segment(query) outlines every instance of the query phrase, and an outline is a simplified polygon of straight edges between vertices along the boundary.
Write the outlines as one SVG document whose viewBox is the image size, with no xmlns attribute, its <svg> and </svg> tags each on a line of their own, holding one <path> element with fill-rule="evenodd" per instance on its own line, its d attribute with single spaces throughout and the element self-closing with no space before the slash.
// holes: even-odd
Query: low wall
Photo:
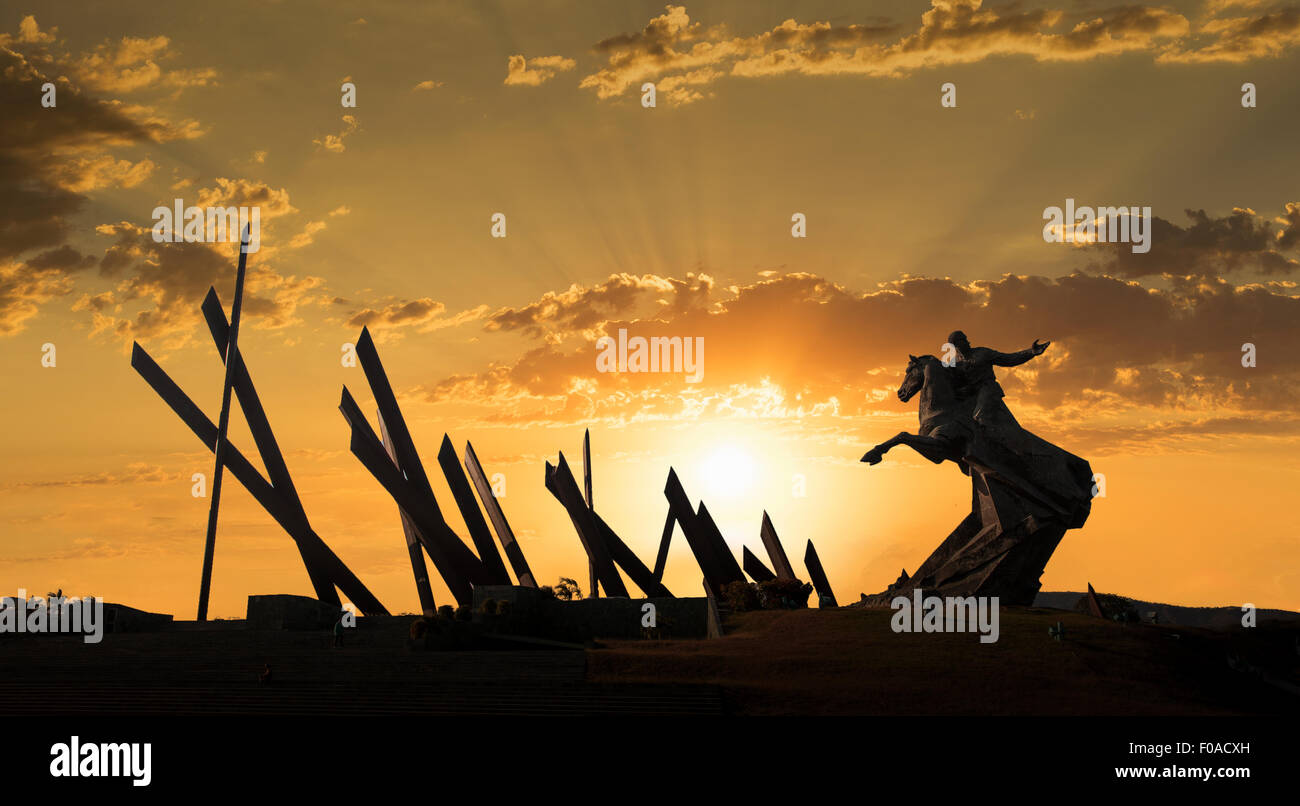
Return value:
<svg viewBox="0 0 1300 806">
<path fill-rule="evenodd" d="M 246 620 L 247 627 L 251 629 L 286 630 L 313 630 L 329 628 L 337 621 L 342 610 L 338 606 L 325 603 L 310 597 L 291 595 L 249 595 Z"/>
<path fill-rule="evenodd" d="M 173 615 L 154 613 L 115 603 L 104 603 L 105 632 L 117 633 L 158 631 L 170 628 L 173 621 Z"/>
</svg>

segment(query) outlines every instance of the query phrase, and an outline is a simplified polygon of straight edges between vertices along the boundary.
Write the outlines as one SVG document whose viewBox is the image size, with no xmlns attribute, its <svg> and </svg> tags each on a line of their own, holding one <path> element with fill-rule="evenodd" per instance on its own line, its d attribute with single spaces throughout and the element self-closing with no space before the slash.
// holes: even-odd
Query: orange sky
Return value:
<svg viewBox="0 0 1300 806">
<path fill-rule="evenodd" d="M 242 348 L 314 528 L 394 613 L 418 608 L 395 506 L 352 455 L 337 402 L 345 384 L 372 417 L 374 406 L 360 369 L 340 366 L 340 347 L 370 327 L 428 470 L 444 432 L 508 480 L 503 506 L 539 579 L 586 578 L 582 548 L 563 510 L 542 487 L 544 462 L 562 450 L 578 472 L 583 429 L 592 429 L 597 510 L 651 564 L 666 509 L 662 485 L 672 465 L 694 501 L 704 498 L 732 547 L 759 550 L 758 527 L 766 508 L 797 566 L 811 537 L 842 604 L 914 570 L 968 509 L 968 480 L 901 450 L 871 469 L 857 462 L 865 448 L 916 424 L 915 408 L 893 398 L 909 353 L 937 353 L 952 328 L 1002 351 L 1052 339 L 1047 355 L 999 377 L 1025 427 L 1089 460 L 1108 483 L 1085 528 L 1068 534 L 1043 575 L 1044 590 L 1096 588 L 1176 604 L 1300 608 L 1295 481 L 1300 191 L 1296 189 L 1300 12 L 1262 2 L 1182 3 L 1151 9 L 1065 4 L 1002 8 L 955 0 L 925 10 L 913 3 L 687 4 L 448 4 L 363 10 L 331 3 L 304 19 L 285 5 L 48 4 L 35 14 L 0 2 L 0 92 L 7 118 L 0 132 L 0 414 L 0 591 L 88 593 L 189 619 L 196 603 L 208 501 L 190 496 L 192 473 L 212 473 L 210 455 L 129 367 L 130 344 L 138 340 L 215 421 L 223 374 L 197 309 L 211 284 L 229 306 L 235 251 L 227 245 L 153 243 L 150 211 L 179 197 L 190 203 L 261 204 L 263 249 L 251 258 Z M 248 594 L 312 591 L 292 542 L 236 483 L 224 494 L 210 613 L 241 616 Z M 1042 210 L 1073 197 L 1079 204 L 1152 206 L 1153 250 L 1044 243 Z M 704 377 L 596 373 L 596 339 L 619 332 L 705 339 Z M 664 580 L 675 593 L 697 595 L 700 575 L 679 532 Z M 466 535 L 444 483 L 434 489 L 453 529 Z M 231 438 L 251 458 L 254 446 L 236 411 Z M 357 85 L 357 108 L 339 106 L 342 82 Z M 507 238 L 489 237 L 494 212 L 508 216 Z M 957 85 L 957 108 L 939 106 L 942 83 Z M 808 216 L 808 238 L 790 237 L 794 212 Z M 657 83 L 657 107 L 641 107 L 642 82 Z M 1242 109 L 1240 86 L 1257 85 L 1258 107 Z M 57 107 L 39 105 L 44 82 L 58 86 Z M 1258 366 L 1240 366 L 1244 342 L 1257 345 Z M 40 365 L 45 343 L 57 346 L 57 366 Z"/>
</svg>

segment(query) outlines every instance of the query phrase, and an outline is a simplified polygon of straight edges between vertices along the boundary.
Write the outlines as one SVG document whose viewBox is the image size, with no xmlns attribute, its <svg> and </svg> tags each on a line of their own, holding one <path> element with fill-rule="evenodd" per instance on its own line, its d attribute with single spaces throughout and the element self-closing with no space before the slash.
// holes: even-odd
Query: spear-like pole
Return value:
<svg viewBox="0 0 1300 806">
<path fill-rule="evenodd" d="M 210 508 L 207 527 L 202 575 L 197 616 L 197 621 L 205 621 L 207 616 L 221 488 L 231 404 L 232 390 L 237 351 L 237 339 L 240 322 L 246 267 L 247 250 L 249 245 L 249 229 L 247 225 L 242 234 L 228 339 L 225 354 L 225 368 L 222 399 L 216 442 L 214 450 L 215 458 Z"/>
<path fill-rule="evenodd" d="M 588 509 L 594 511 L 594 506 L 592 486 L 592 475 L 589 428 L 584 433 L 583 451 L 584 467 L 584 491 Z M 591 598 L 599 598 L 599 587 L 595 564 L 589 560 L 589 594 Z"/>
</svg>

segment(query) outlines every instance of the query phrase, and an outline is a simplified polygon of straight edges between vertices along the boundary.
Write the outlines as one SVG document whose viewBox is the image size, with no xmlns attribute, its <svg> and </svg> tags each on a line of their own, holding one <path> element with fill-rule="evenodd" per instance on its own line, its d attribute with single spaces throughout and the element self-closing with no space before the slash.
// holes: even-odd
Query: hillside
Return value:
<svg viewBox="0 0 1300 806">
<path fill-rule="evenodd" d="M 1242 611 L 1239 606 L 1209 607 L 1193 607 L 1151 602 L 1120 595 L 1115 595 L 1137 611 L 1144 621 L 1150 621 L 1149 614 L 1155 612 L 1157 623 L 1175 626 L 1196 627 L 1210 629 L 1235 629 L 1241 627 Z M 1039 592 L 1034 601 L 1034 607 L 1068 610 L 1074 611 L 1086 593 L 1082 592 Z M 1300 612 L 1276 609 L 1257 609 L 1256 614 L 1257 624 L 1276 622 L 1300 625 Z"/>
<path fill-rule="evenodd" d="M 998 642 L 982 645 L 974 634 L 894 634 L 890 628 L 891 610 L 839 609 L 741 613 L 730 618 L 726 637 L 708 642 L 608 642 L 608 649 L 589 653 L 588 678 L 594 681 L 712 684 L 722 687 L 728 712 L 746 714 L 973 714 L 1067 715 L 1250 714 L 1300 713 L 1300 699 L 1252 675 L 1229 668 L 1228 652 L 1299 681 L 1300 659 L 1293 650 L 1295 630 L 1270 627 L 1232 633 L 1139 624 L 1123 625 L 1078 614 L 1035 608 L 1003 608 Z M 1065 641 L 1052 640 L 1047 630 L 1059 621 L 1065 626 Z"/>
</svg>

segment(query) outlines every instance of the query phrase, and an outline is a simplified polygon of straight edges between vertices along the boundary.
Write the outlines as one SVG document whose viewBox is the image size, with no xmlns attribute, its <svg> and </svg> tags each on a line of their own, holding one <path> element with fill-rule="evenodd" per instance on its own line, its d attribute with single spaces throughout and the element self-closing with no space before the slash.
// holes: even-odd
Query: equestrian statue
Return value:
<svg viewBox="0 0 1300 806">
<path fill-rule="evenodd" d="M 905 572 L 886 590 L 873 596 L 863 595 L 860 606 L 887 606 L 898 595 L 910 595 L 915 588 L 939 596 L 997 596 L 1002 605 L 1032 605 L 1041 574 L 1067 529 L 1082 527 L 1089 513 L 1095 482 L 1088 462 L 1023 429 L 1007 407 L 993 367 L 1015 367 L 1043 354 L 1050 342 L 1035 342 L 1027 349 L 1012 353 L 971 346 L 965 334 L 956 330 L 948 338 L 948 362 L 931 355 L 911 356 L 897 395 L 904 403 L 919 395 L 919 427 L 916 434 L 903 432 L 875 446 L 861 458 L 866 464 L 879 464 L 890 449 L 904 444 L 935 464 L 951 461 L 972 480 L 971 512 L 912 575 Z"/>
</svg>

